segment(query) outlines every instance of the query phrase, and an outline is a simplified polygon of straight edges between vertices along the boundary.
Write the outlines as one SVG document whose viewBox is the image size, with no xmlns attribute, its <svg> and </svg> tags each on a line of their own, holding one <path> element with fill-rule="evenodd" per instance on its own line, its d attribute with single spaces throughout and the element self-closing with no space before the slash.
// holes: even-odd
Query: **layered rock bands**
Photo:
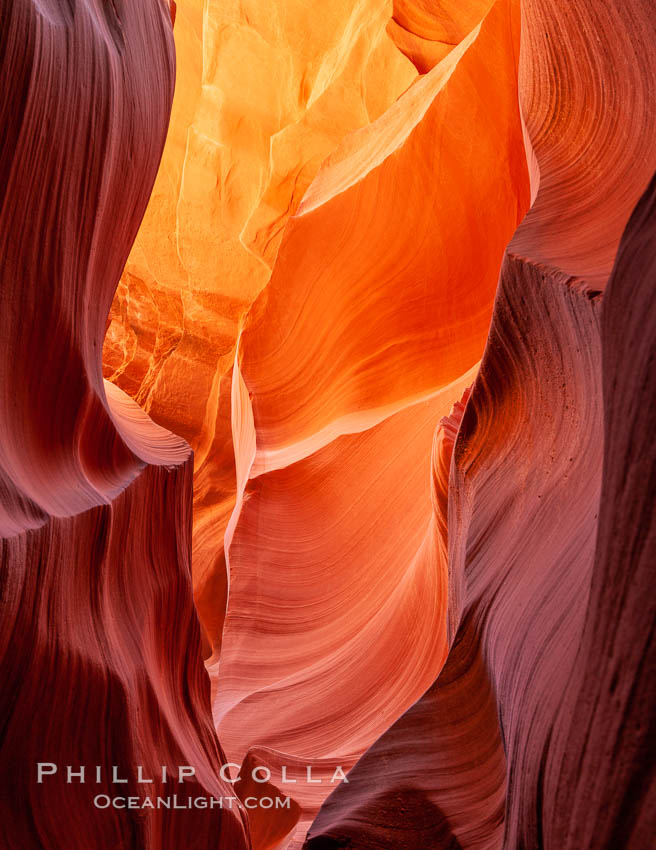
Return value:
<svg viewBox="0 0 656 850">
<path fill-rule="evenodd" d="M 352 850 L 644 850 L 656 834 L 653 766 L 654 597 L 649 571 L 656 559 L 654 508 L 656 196 L 655 20 L 649 0 L 595 3 L 566 0 L 339 0 L 319 7 L 304 0 L 188 0 L 0 0 L 0 670 L 2 684 L 0 831 L 6 848 Z M 176 798 L 177 806 L 103 806 L 119 799 Z"/>
</svg>

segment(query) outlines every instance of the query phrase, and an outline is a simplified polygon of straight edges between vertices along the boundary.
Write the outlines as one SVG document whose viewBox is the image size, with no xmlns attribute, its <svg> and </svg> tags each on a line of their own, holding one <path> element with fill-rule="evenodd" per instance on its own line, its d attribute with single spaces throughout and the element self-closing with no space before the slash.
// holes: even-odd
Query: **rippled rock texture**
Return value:
<svg viewBox="0 0 656 850">
<path fill-rule="evenodd" d="M 116 792 L 109 781 L 113 764 L 132 779 L 119 789 L 132 796 L 141 793 L 132 766 L 142 765 L 145 776 L 161 775 L 161 766 L 196 765 L 196 782 L 187 785 L 187 793 L 230 793 L 217 772 L 222 758 L 209 712 L 209 684 L 202 664 L 200 630 L 193 602 L 190 571 L 192 488 L 192 456 L 188 444 L 153 422 L 116 386 L 102 382 L 101 352 L 110 303 L 150 195 L 166 134 L 174 84 L 175 60 L 168 3 L 18 2 L 0 3 L 1 253 L 0 535 L 1 580 L 2 776 L 1 846 L 9 848 L 114 848 L 247 847 L 248 828 L 239 812 L 121 811 L 95 808 L 93 796 Z M 60 773 L 37 784 L 36 762 L 58 764 Z M 67 766 L 86 765 L 87 783 L 66 783 Z M 102 768 L 102 782 L 92 784 L 96 764 Z"/>
<path fill-rule="evenodd" d="M 405 848 L 640 847 L 649 845 L 654 830 L 653 767 L 648 741 L 653 736 L 654 594 L 649 586 L 656 550 L 652 437 L 656 416 L 653 284 L 656 265 L 656 178 L 630 219 L 604 299 L 582 281 L 509 254 L 504 263 L 488 345 L 456 438 L 449 484 L 449 654 L 437 681 L 370 749 L 324 805 L 309 834 L 307 848 L 396 846 Z"/>
<path fill-rule="evenodd" d="M 3 682 L 2 827 L 8 848 L 361 848 L 404 850 L 647 848 L 656 829 L 648 744 L 653 740 L 654 514 L 656 188 L 644 190 L 656 166 L 656 28 L 651 1 L 585 3 L 578 0 L 337 0 L 319 8 L 305 0 L 189 0 L 176 6 L 164 0 L 0 0 L 0 257 L 0 506 Z M 93 796 L 113 790 L 107 776 L 113 764 L 155 773 L 181 763 L 197 769 L 184 793 L 236 799 L 231 809 L 131 811 L 94 809 Z M 38 761 L 104 767 L 100 786 L 35 779 Z M 245 803 L 281 794 L 292 797 L 284 811 Z M 272 771 L 266 782 L 254 781 L 252 770 Z M 144 793 L 132 779 L 123 793 Z"/>
<path fill-rule="evenodd" d="M 385 34 L 391 11 L 388 0 L 332 0 L 318 16 L 315 5 L 302 0 L 227 2 L 223 0 L 191 0 L 178 4 L 175 26 L 178 74 L 169 134 L 153 196 L 116 293 L 104 347 L 105 376 L 123 389 L 160 423 L 187 439 L 195 452 L 193 569 L 196 600 L 204 627 L 207 655 L 220 646 L 227 587 L 221 542 L 235 499 L 236 488 L 230 410 L 232 368 L 240 319 L 268 281 L 285 226 L 323 162 L 345 136 L 377 119 L 416 78 L 416 69 Z"/>
</svg>

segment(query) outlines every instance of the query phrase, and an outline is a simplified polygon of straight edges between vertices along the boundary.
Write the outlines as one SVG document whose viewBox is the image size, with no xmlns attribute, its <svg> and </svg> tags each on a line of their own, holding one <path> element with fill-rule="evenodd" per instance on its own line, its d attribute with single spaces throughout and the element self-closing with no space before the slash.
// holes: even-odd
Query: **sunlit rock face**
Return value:
<svg viewBox="0 0 656 850">
<path fill-rule="evenodd" d="M 656 23 L 648 0 L 594 4 L 561 0 L 367 0 L 316 5 L 302 0 L 189 0 L 176 6 L 162 0 L 0 0 L 0 128 L 0 334 L 0 536 L 5 725 L 0 753 L 11 780 L 1 817 L 7 847 L 297 850 L 339 847 L 408 850 L 647 848 L 655 828 L 648 762 L 654 607 L 648 567 L 654 562 L 654 186 L 627 220 L 656 168 L 653 81 L 656 70 Z M 228 809 L 143 811 L 97 810 L 92 797 L 112 790 L 108 768 L 125 766 L 128 793 L 143 796 L 135 772 L 193 764 L 197 776 L 184 793 L 235 800 Z M 66 784 L 64 768 L 84 764 L 104 768 L 100 785 Z M 35 785 L 37 761 L 57 762 L 61 774 Z M 270 809 L 265 800 L 289 795 L 289 808 Z"/>
<path fill-rule="evenodd" d="M 429 685 L 442 665 L 445 647 L 446 561 L 437 551 L 428 469 L 435 425 L 471 381 L 483 350 L 502 252 L 529 204 L 530 191 L 517 88 L 520 25 L 519 4 L 502 3 L 488 22 L 491 3 L 472 6 L 463 17 L 449 10 L 428 32 L 439 54 L 420 64 L 390 37 L 398 14 L 424 39 L 426 18 L 379 3 L 333 10 L 305 39 L 299 36 L 311 10 L 282 8 L 275 20 L 261 10 L 211 9 L 193 39 L 186 37 L 193 21 L 180 9 L 175 23 L 179 65 L 184 51 L 203 51 L 194 79 L 179 79 L 167 148 L 148 212 L 117 293 L 105 345 L 105 373 L 196 448 L 194 576 L 196 601 L 207 638 L 215 718 L 230 757 L 240 761 L 251 747 L 264 746 L 300 759 L 324 759 L 328 773 L 338 755 L 347 767 Z M 328 791 L 306 785 L 293 791 L 306 804 L 305 824 Z M 377 694 L 395 657 L 394 696 L 380 712 Z M 361 534 L 349 515 L 354 499 L 369 502 Z M 378 461 L 392 443 L 400 446 L 393 463 L 381 471 Z M 295 603 L 300 614 L 280 623 L 279 608 Z M 281 699 L 274 683 L 292 676 L 296 682 Z M 237 320 L 243 314 L 243 329 L 233 381 Z M 477 127 L 475 149 L 461 146 L 472 124 Z M 167 227 L 173 249 L 167 261 L 162 234 Z M 408 214 L 395 217 L 396 198 L 403 198 Z M 333 706 L 324 699 L 342 682 Z M 227 528 L 227 572 L 223 553 L 223 534 Z"/>
<path fill-rule="evenodd" d="M 440 552 L 431 499 L 430 459 L 435 427 L 470 382 L 484 346 L 503 250 L 530 202 L 530 186 L 517 93 L 519 6 L 502 1 L 429 73 L 416 82 L 377 122 L 347 137 L 322 167 L 285 231 L 270 281 L 244 319 L 233 381 L 238 497 L 225 537 L 230 587 L 220 656 L 211 659 L 215 717 L 222 742 L 232 754 L 258 744 L 299 757 L 353 760 L 432 683 L 443 662 L 445 649 L 446 563 Z M 403 197 L 403 216 L 395 216 L 382 199 Z M 463 149 L 462 134 L 476 125 L 475 139 Z M 496 151 L 506 146 L 506 157 L 496 160 Z M 293 790 L 302 803 L 303 788 Z"/>
<path fill-rule="evenodd" d="M 378 118 L 416 78 L 416 69 L 385 35 L 392 5 L 384 0 L 330 3 L 320 14 L 307 2 L 204 2 L 193 0 L 178 7 L 174 31 L 179 68 L 168 139 L 152 199 L 115 296 L 104 351 L 105 375 L 133 397 L 160 422 L 188 440 L 195 452 L 194 573 L 197 601 L 209 642 L 215 648 L 220 645 L 227 586 L 220 542 L 235 498 L 235 476 L 230 424 L 230 378 L 240 318 L 269 279 L 285 225 L 324 160 L 344 136 Z"/>
</svg>

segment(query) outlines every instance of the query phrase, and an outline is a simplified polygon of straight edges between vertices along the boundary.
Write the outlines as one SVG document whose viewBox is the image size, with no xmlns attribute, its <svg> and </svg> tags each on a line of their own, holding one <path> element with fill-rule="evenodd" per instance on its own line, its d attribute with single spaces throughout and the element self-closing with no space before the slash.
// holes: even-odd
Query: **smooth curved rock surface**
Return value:
<svg viewBox="0 0 656 850">
<path fill-rule="evenodd" d="M 656 455 L 653 438 L 656 427 L 656 312 L 653 294 L 656 277 L 656 179 L 654 177 L 627 224 L 603 301 L 601 323 L 604 411 L 604 452 L 601 501 L 590 599 L 580 646 L 559 717 L 560 723 L 546 767 L 545 798 L 551 801 L 552 821 L 544 818 L 547 846 L 568 848 L 599 846 L 637 848 L 648 846 L 656 831 L 656 773 L 650 751 L 656 724 L 653 706 L 656 647 L 654 637 L 656 602 L 653 590 L 653 567 L 656 562 L 656 517 L 654 510 Z"/>
<path fill-rule="evenodd" d="M 235 476 L 230 424 L 230 379 L 240 319 L 269 278 L 286 223 L 325 158 L 347 134 L 379 117 L 416 78 L 416 69 L 386 36 L 385 28 L 391 14 L 391 0 L 335 1 L 318 16 L 312 3 L 286 0 L 232 3 L 191 0 L 178 8 L 175 31 L 179 70 L 168 139 L 150 203 L 114 299 L 104 350 L 105 376 L 126 391 L 159 422 L 185 438 L 195 451 L 193 565 L 195 597 L 206 636 L 206 654 L 220 647 L 227 586 L 221 541 L 235 498 Z"/>
<path fill-rule="evenodd" d="M 417 82 L 377 122 L 351 136 L 325 163 L 286 229 L 271 279 L 245 319 L 233 381 L 233 430 L 237 467 L 237 503 L 225 537 L 230 580 L 221 651 L 210 662 L 218 733 L 230 756 L 240 758 L 249 746 L 260 745 L 304 758 L 340 757 L 351 762 L 427 688 L 444 661 L 445 564 L 431 507 L 429 467 L 435 425 L 471 381 L 483 346 L 503 249 L 529 202 L 529 180 L 517 91 L 518 5 L 502 1 L 431 73 Z M 378 199 L 395 196 L 403 186 L 407 214 L 395 218 Z M 482 200 L 472 212 L 463 199 L 469 193 L 478 198 L 503 198 L 503 216 Z M 426 182 L 412 171 L 420 167 L 437 176 L 429 188 L 430 216 L 426 216 Z M 476 120 L 476 145 L 463 151 L 460 134 Z M 484 109 L 471 97 L 475 79 L 488 98 Z M 387 246 L 381 257 L 364 251 L 366 246 Z M 489 167 L 473 169 L 478 156 Z M 414 251 L 406 254 L 412 231 Z"/>
<path fill-rule="evenodd" d="M 541 846 L 530 839 L 524 846 L 515 838 L 504 845 L 504 812 L 509 805 L 533 807 L 528 791 L 508 796 L 508 787 L 536 784 L 540 750 L 550 729 L 543 719 L 555 711 L 570 671 L 582 627 L 593 560 L 601 474 L 602 436 L 599 323 L 599 297 L 582 283 L 510 256 L 504 265 L 487 349 L 458 433 L 448 489 L 449 593 L 449 653 L 442 673 L 424 696 L 372 747 L 349 775 L 350 784 L 337 790 L 325 804 L 309 834 L 308 847 L 337 846 L 347 838 L 353 847 L 374 847 L 382 825 L 384 801 L 393 793 L 401 804 L 422 795 L 441 813 L 445 847 L 480 848 Z M 405 818 L 396 824 L 408 848 L 423 848 L 421 832 L 416 833 L 413 820 Z"/>
<path fill-rule="evenodd" d="M 378 121 L 348 137 L 323 166 L 286 228 L 271 279 L 245 318 L 233 380 L 233 432 L 237 471 L 237 503 L 225 537 L 229 577 L 227 611 L 221 649 L 210 661 L 218 735 L 232 759 L 256 744 L 301 758 L 353 760 L 428 687 L 443 663 L 445 646 L 446 560 L 436 518 L 432 516 L 429 468 L 435 425 L 472 380 L 484 343 L 503 249 L 528 205 L 530 188 L 517 90 L 518 4 L 501 2 L 427 75 L 415 83 Z M 394 216 L 380 199 L 393 197 L 405 191 L 405 216 Z M 475 122 L 476 142 L 462 149 L 462 133 Z M 502 215 L 490 200 L 500 199 Z M 487 168 L 473 167 L 479 156 Z"/>
<path fill-rule="evenodd" d="M 339 0 L 318 11 L 305 0 L 192 0 L 177 7 L 166 0 L 0 0 L 0 229 L 0 578 L 3 697 L 1 830 L 6 847 L 294 849 L 309 848 L 644 850 L 656 829 L 651 765 L 654 596 L 648 570 L 654 562 L 654 183 L 619 237 L 656 164 L 653 95 L 656 23 L 648 0 L 595 4 L 557 0 Z M 130 776 L 124 793 L 143 795 L 134 766 L 152 773 L 184 763 L 197 770 L 185 793 L 234 799 L 230 810 L 96 810 L 94 794 L 115 791 L 107 775 L 97 784 L 65 783 L 64 766 L 119 764 Z M 35 763 L 59 762 L 60 776 L 35 785 Z M 290 808 L 268 808 L 268 798 L 290 796 Z M 174 99 L 173 21 L 179 69 Z"/>
<path fill-rule="evenodd" d="M 277 450 L 309 437 L 336 419 L 373 408 L 398 407 L 459 378 L 479 359 L 486 334 L 503 250 L 529 203 L 527 166 L 517 98 L 517 65 L 513 50 L 519 47 L 519 4 L 501 1 L 438 66 L 416 82 L 377 122 L 348 137 L 323 166 L 286 229 L 271 280 L 246 317 L 240 344 L 240 368 L 252 397 L 260 449 Z M 406 215 L 393 217 L 381 198 L 396 198 L 402 192 Z M 462 146 L 462 137 L 471 137 L 472 126 L 477 129 L 470 146 Z"/>
<path fill-rule="evenodd" d="M 654 595 L 647 586 L 655 555 L 653 485 L 655 405 L 653 284 L 656 258 L 656 179 L 629 221 L 605 297 L 565 275 L 511 256 L 504 266 L 488 347 L 456 440 L 449 490 L 449 653 L 444 669 L 431 689 L 368 751 L 324 805 L 308 835 L 307 848 L 425 847 L 425 822 L 414 813 L 417 797 L 425 801 L 424 813 L 434 812 L 434 847 L 472 848 L 647 847 L 656 823 L 649 738 L 653 733 Z"/>
<path fill-rule="evenodd" d="M 161 766 L 195 765 L 197 778 L 186 786 L 189 795 L 221 795 L 229 790 L 217 775 L 222 756 L 209 713 L 209 684 L 203 663 L 190 577 L 192 457 L 188 444 L 150 420 L 120 389 L 102 382 L 101 347 L 111 300 L 152 189 L 167 127 L 176 70 L 169 4 L 154 0 L 137 4 L 22 0 L 0 4 L 0 192 L 0 336 L 2 340 L 0 410 L 0 553 L 2 717 L 2 844 L 9 848 L 181 848 L 193 829 L 193 847 L 249 847 L 248 828 L 242 812 L 101 809 L 92 802 L 97 794 L 117 794 L 110 778 L 113 764 L 130 779 L 119 790 L 141 796 L 136 767 L 161 775 Z M 37 761 L 58 764 L 60 773 L 37 783 Z M 85 783 L 66 783 L 67 766 L 88 771 Z M 98 764 L 103 772 L 100 784 L 88 777 Z M 167 786 L 156 781 L 152 793 L 165 794 Z"/>
<path fill-rule="evenodd" d="M 520 77 L 527 131 L 541 173 L 538 197 L 510 245 L 532 259 L 508 258 L 487 349 L 459 437 L 450 485 L 449 657 L 437 682 L 365 755 L 323 807 L 308 836 L 307 847 L 461 847 L 647 847 L 656 817 L 647 738 L 654 731 L 649 704 L 653 662 L 654 596 L 646 587 L 646 563 L 653 562 L 653 483 L 650 476 L 653 449 L 646 435 L 654 428 L 653 333 L 649 295 L 653 288 L 653 185 L 634 214 L 622 241 L 599 323 L 601 298 L 628 215 L 655 167 L 653 108 L 649 106 L 654 55 L 654 19 L 650 4 L 570 4 L 526 2 Z M 542 265 L 545 261 L 586 277 L 586 284 Z M 426 821 L 417 815 L 416 799 L 435 831 L 426 836 Z M 636 341 L 636 370 L 629 362 L 630 338 Z"/>
<path fill-rule="evenodd" d="M 485 16 L 493 4 L 494 0 L 472 0 L 466 3 L 459 3 L 455 0 L 443 0 L 439 3 L 433 3 L 426 0 L 395 0 L 393 4 L 393 14 L 387 28 L 388 34 L 397 46 L 412 62 L 421 74 L 428 72 L 470 32 Z"/>
<path fill-rule="evenodd" d="M 523 112 L 541 173 L 540 194 L 513 241 L 513 251 L 585 279 L 592 285 L 603 290 L 614 261 L 621 234 L 632 211 L 656 168 L 656 114 L 653 107 L 653 80 L 656 73 L 656 18 L 651 0 L 611 0 L 601 3 L 573 2 L 569 0 L 524 0 L 520 68 L 520 88 Z"/>
</svg>

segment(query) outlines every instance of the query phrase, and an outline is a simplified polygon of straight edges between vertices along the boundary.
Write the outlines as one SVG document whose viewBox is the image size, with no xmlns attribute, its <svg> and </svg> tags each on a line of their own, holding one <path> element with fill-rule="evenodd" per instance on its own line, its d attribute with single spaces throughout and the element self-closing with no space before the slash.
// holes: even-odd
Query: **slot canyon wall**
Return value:
<svg viewBox="0 0 656 850">
<path fill-rule="evenodd" d="M 655 837 L 654 716 L 656 339 L 656 20 L 650 0 L 365 0 L 317 5 L 298 0 L 0 0 L 0 567 L 2 704 L 0 834 L 7 849 L 290 850 L 646 849 Z M 143 774 L 153 778 L 147 794 L 230 799 L 230 805 L 204 808 L 98 808 L 96 795 L 143 798 Z M 195 775 L 177 788 L 178 765 L 194 766 Z M 59 767 L 38 782 L 37 763 Z M 87 775 L 67 782 L 66 767 Z M 281 794 L 289 807 L 266 807 Z"/>
</svg>

